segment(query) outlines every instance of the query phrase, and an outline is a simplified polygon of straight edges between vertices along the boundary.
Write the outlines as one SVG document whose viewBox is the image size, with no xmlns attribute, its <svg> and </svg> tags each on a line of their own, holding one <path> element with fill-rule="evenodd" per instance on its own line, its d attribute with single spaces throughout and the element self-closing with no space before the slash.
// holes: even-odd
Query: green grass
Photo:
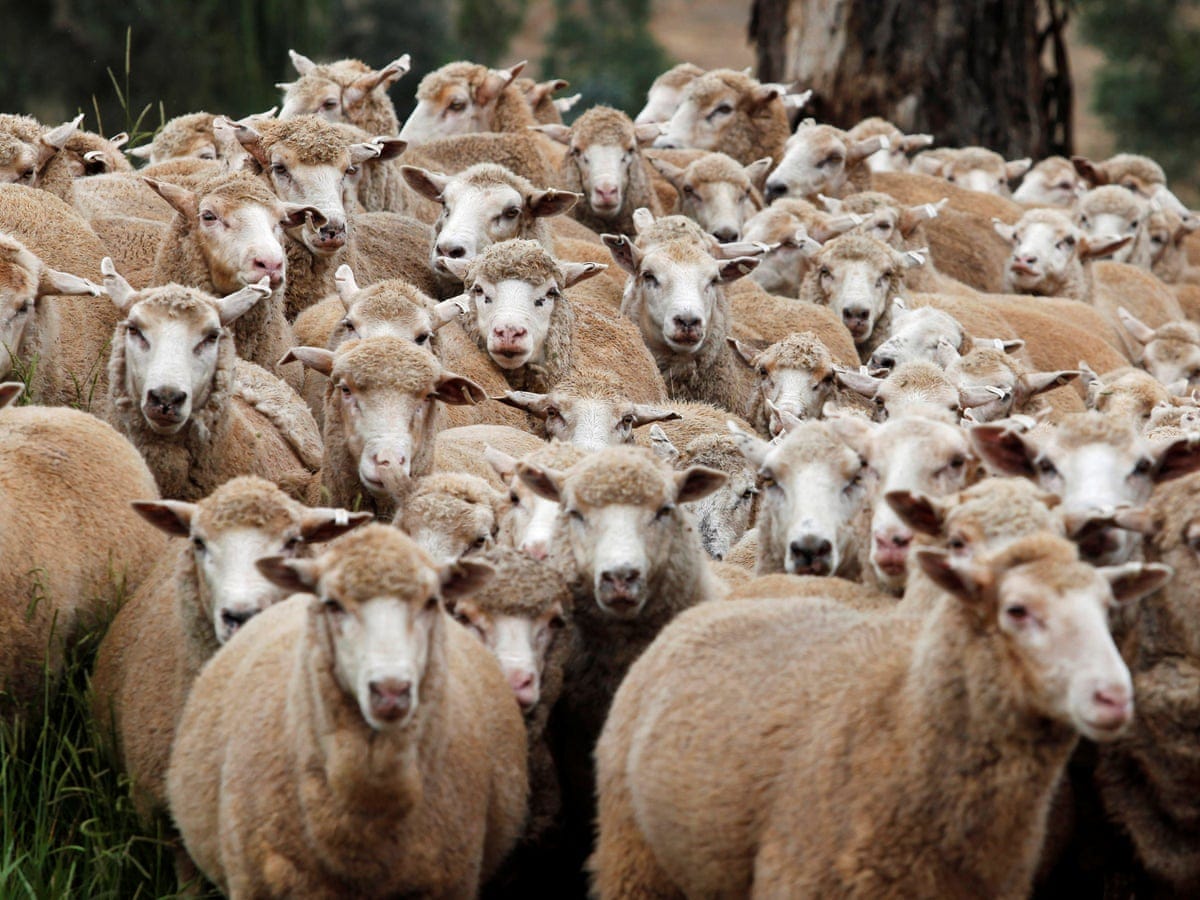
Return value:
<svg viewBox="0 0 1200 900">
<path fill-rule="evenodd" d="M 0 720 L 0 899 L 53 900 L 71 898 L 157 898 L 178 896 L 172 849 L 161 834 L 146 834 L 135 816 L 125 779 L 119 775 L 94 735 L 87 697 L 88 675 L 102 631 L 97 629 L 70 653 L 62 681 L 56 690 L 47 688 L 43 699 L 46 715 Z"/>
</svg>

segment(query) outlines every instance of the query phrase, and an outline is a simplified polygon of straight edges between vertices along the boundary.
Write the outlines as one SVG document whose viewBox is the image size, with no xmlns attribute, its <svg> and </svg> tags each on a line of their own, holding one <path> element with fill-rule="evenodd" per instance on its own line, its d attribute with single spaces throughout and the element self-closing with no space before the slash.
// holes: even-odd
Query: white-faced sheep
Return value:
<svg viewBox="0 0 1200 900">
<path fill-rule="evenodd" d="M 198 290 L 172 285 L 135 292 L 105 259 L 105 288 L 114 305 L 124 316 L 114 331 L 109 366 L 109 421 L 143 453 L 165 498 L 197 501 L 232 476 L 254 474 L 277 482 L 294 497 L 304 499 L 320 461 L 320 436 L 310 414 L 292 390 L 264 370 L 237 358 L 229 325 L 270 292 L 264 282 L 219 299 Z"/>
<path fill-rule="evenodd" d="M 1074 380 L 1081 374 L 1079 370 L 1063 370 L 1040 372 L 1031 371 L 1012 355 L 987 346 L 977 346 L 964 355 L 957 357 L 946 366 L 946 375 L 960 391 L 972 391 L 979 388 L 997 390 L 995 400 L 970 407 L 971 419 L 976 422 L 987 422 L 1017 414 L 1040 417 L 1043 413 L 1050 416 L 1050 422 L 1069 412 L 1082 412 L 1085 408 L 1079 396 L 1072 391 L 1061 391 L 1042 398 L 1043 393 L 1056 390 Z"/>
<path fill-rule="evenodd" d="M 599 841 L 590 865 L 600 897 L 717 895 L 1026 896 L 1031 890 L 1051 801 L 1080 734 L 1099 741 L 1115 738 L 1133 717 L 1132 681 L 1107 629 L 1107 606 L 1142 596 L 1161 585 L 1171 574 L 1165 566 L 1134 564 L 1097 571 L 1078 561 L 1073 545 L 1044 533 L 1020 542 L 993 556 L 965 563 L 942 551 L 922 550 L 918 561 L 943 589 L 938 605 L 927 617 L 867 617 L 836 604 L 781 598 L 710 605 L 681 616 L 638 661 L 619 690 L 598 747 Z M 761 695 L 766 685 L 770 703 L 747 702 L 747 690 Z"/>
<path fill-rule="evenodd" d="M 658 137 L 660 130 L 656 125 L 634 125 L 623 112 L 606 106 L 597 106 L 588 110 L 569 127 L 558 125 L 540 126 L 540 130 L 569 149 L 560 163 L 555 186 L 580 195 L 584 199 L 570 210 L 572 217 L 598 232 L 634 235 L 633 211 L 644 206 L 657 215 L 664 211 L 653 186 L 648 161 L 641 151 Z"/>
<path fill-rule="evenodd" d="M 842 197 L 871 188 L 871 172 L 866 159 L 886 145 L 886 140 L 878 135 L 862 139 L 851 138 L 848 133 L 830 125 L 818 124 L 810 118 L 801 123 L 787 140 L 784 152 L 773 154 L 776 164 L 765 182 L 765 196 L 769 202 L 782 198 L 817 200 L 819 195 Z"/>
<path fill-rule="evenodd" d="M 1075 221 L 1083 232 L 1092 240 L 1100 242 L 1113 236 L 1132 236 L 1131 242 L 1117 248 L 1106 258 L 1119 263 L 1124 263 L 1148 270 L 1152 267 L 1153 254 L 1147 222 L 1152 211 L 1151 203 L 1133 192 L 1114 185 L 1091 189 L 1080 196 L 1074 207 Z"/>
<path fill-rule="evenodd" d="M 482 402 L 487 396 L 475 382 L 445 370 L 431 354 L 406 340 L 388 335 L 343 343 L 335 350 L 302 346 L 289 351 L 283 362 L 298 361 L 329 378 L 325 396 L 324 433 L 324 459 L 321 471 L 321 501 L 350 509 L 368 508 L 379 517 L 393 518 L 413 486 L 414 480 L 433 471 L 434 442 L 440 426 L 441 403 L 468 404 Z"/>
<path fill-rule="evenodd" d="M 705 70 L 691 63 L 685 62 L 676 65 L 657 76 L 647 91 L 647 102 L 634 120 L 638 124 L 660 123 L 669 121 L 681 103 L 686 88 L 698 77 L 704 74 Z"/>
<path fill-rule="evenodd" d="M 482 478 L 461 472 L 435 472 L 419 479 L 405 501 L 403 509 L 398 511 L 393 523 L 407 533 L 435 560 L 447 564 L 469 555 L 481 554 L 495 546 L 503 519 L 510 503 L 509 498 Z"/>
<path fill-rule="evenodd" d="M 1077 199 L 1087 188 L 1086 182 L 1080 177 L 1071 161 L 1061 156 L 1052 156 L 1041 160 L 1026 172 L 1019 187 L 1013 192 L 1012 200 L 1027 206 L 1049 206 L 1065 208 L 1073 207 Z"/>
<path fill-rule="evenodd" d="M 769 157 L 744 166 L 722 153 L 712 153 L 699 159 L 683 169 L 657 159 L 654 165 L 679 192 L 681 213 L 695 220 L 721 243 L 729 243 L 741 240 L 744 223 L 763 208 L 762 194 L 763 182 L 771 165 Z"/>
<path fill-rule="evenodd" d="M 1118 315 L 1127 332 L 1139 346 L 1138 363 L 1164 385 L 1171 385 L 1179 381 L 1185 382 L 1188 390 L 1200 387 L 1200 325 L 1185 321 L 1170 322 L 1153 329 L 1122 307 L 1118 307 Z"/>
<path fill-rule="evenodd" d="M 344 59 L 320 65 L 291 49 L 289 55 L 299 77 L 296 81 L 275 84 L 285 94 L 278 118 L 287 119 L 309 114 L 317 115 L 331 122 L 345 122 L 373 135 L 395 135 L 399 130 L 399 124 L 393 104 L 387 94 L 388 89 L 409 71 L 412 62 L 406 53 L 377 71 L 356 59 Z"/>
<path fill-rule="evenodd" d="M 0 546 L 4 603 L 0 612 L 0 707 L 6 716 L 43 696 L 44 680 L 55 681 L 62 670 L 64 655 L 85 630 L 107 620 L 123 591 L 137 591 L 164 550 L 162 537 L 132 512 L 130 500 L 157 496 L 154 479 L 136 450 L 109 426 L 86 413 L 61 408 L 25 407 L 0 410 L 0 460 L 3 483 L 0 504 L 7 521 L 21 525 L 5 529 Z M 0 406 L 10 405 L 21 393 L 21 384 L 11 382 L 0 385 Z"/>
<path fill-rule="evenodd" d="M 1118 185 L 1148 200 L 1155 200 L 1162 208 L 1171 210 L 1186 220 L 1194 216 L 1167 186 L 1164 170 L 1158 163 L 1144 155 L 1120 153 L 1098 163 L 1081 156 L 1073 156 L 1072 161 L 1081 177 L 1091 186 Z"/>
<path fill-rule="evenodd" d="M 539 495 L 517 475 L 517 465 L 522 462 L 534 466 L 566 471 L 589 455 L 587 451 L 570 444 L 537 442 L 503 450 L 497 448 L 489 439 L 484 445 L 483 455 L 496 476 L 509 492 L 510 505 L 501 522 L 500 541 L 504 546 L 512 546 L 535 559 L 546 560 L 552 549 L 559 508 L 558 502 Z"/>
<path fill-rule="evenodd" d="M 259 558 L 277 555 L 304 556 L 310 544 L 331 539 L 369 520 L 367 514 L 303 507 L 271 483 L 255 477 L 235 477 L 198 502 L 135 500 L 133 509 L 167 536 L 186 538 L 158 560 L 153 571 L 120 610 L 101 643 L 92 679 L 93 713 L 101 731 L 112 737 L 115 754 L 130 781 L 134 805 L 145 824 L 166 813 L 166 776 L 174 730 L 192 684 L 206 661 L 250 618 L 289 595 L 264 577 L 254 565 Z"/>
<path fill-rule="evenodd" d="M 305 593 L 257 615 L 212 661 L 198 677 L 179 726 L 168 778 L 170 807 L 190 854 L 207 877 L 229 896 L 474 896 L 518 840 L 526 814 L 526 740 L 520 714 L 497 664 L 487 650 L 443 611 L 442 603 L 483 587 L 492 570 L 473 561 L 440 568 L 398 529 L 370 524 L 311 561 L 269 557 L 259 568 L 280 587 Z M 236 690 L 242 699 L 231 707 L 228 692 Z"/>
<path fill-rule="evenodd" d="M 862 120 L 846 132 L 851 140 L 858 141 L 879 135 L 887 139 L 887 146 L 882 147 L 866 159 L 866 163 L 872 172 L 899 172 L 908 171 L 910 167 L 909 155 L 930 146 L 934 141 L 933 136 L 928 134 L 906 134 L 888 120 L 878 117 L 870 117 Z"/>
<path fill-rule="evenodd" d="M 419 84 L 416 95 L 417 105 L 400 131 L 400 137 L 415 146 L 435 139 L 481 132 L 521 132 L 537 123 L 527 100 L 512 82 L 525 67 L 524 61 L 506 69 L 495 69 L 469 62 L 453 62 L 427 74 Z"/>
<path fill-rule="evenodd" d="M 966 190 L 992 194 L 1006 198 L 1011 196 L 1009 182 L 1018 179 L 1030 169 L 1033 161 L 1027 158 L 1007 162 L 1000 154 L 982 147 L 965 147 L 961 148 L 941 148 L 920 153 L 912 162 L 912 169 L 917 172 L 940 177 Z"/>
</svg>

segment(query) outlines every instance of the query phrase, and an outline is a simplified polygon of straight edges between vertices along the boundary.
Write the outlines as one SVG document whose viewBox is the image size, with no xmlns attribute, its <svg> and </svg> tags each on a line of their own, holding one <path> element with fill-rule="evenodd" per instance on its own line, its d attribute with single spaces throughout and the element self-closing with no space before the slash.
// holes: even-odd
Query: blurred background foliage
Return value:
<svg viewBox="0 0 1200 900">
<path fill-rule="evenodd" d="M 0 61 L 0 110 L 27 112 L 46 122 L 60 122 L 79 112 L 87 113 L 86 126 L 94 127 L 96 106 L 107 134 L 127 128 L 148 105 L 144 127 L 153 130 L 165 118 L 200 109 L 240 116 L 266 109 L 279 101 L 275 83 L 295 78 L 286 53 L 290 47 L 318 61 L 351 55 L 377 67 L 408 51 L 415 67 L 392 91 L 402 118 L 412 106 L 416 85 L 423 74 L 455 58 L 507 66 L 513 38 L 526 26 L 531 0 L 176 0 L 46 0 L 42 3 L 3 2 L 8 37 Z M 604 101 L 636 112 L 652 79 L 671 62 L 648 29 L 651 0 L 554 0 L 545 60 L 530 60 L 541 70 L 569 80 L 585 96 L 579 108 Z"/>
</svg>

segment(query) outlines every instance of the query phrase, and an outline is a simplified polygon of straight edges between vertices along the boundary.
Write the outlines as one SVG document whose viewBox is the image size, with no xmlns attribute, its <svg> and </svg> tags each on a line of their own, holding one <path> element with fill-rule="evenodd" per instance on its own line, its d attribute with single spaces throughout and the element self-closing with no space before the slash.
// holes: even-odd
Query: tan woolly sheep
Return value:
<svg viewBox="0 0 1200 900">
<path fill-rule="evenodd" d="M 510 502 L 507 497 L 482 478 L 461 472 L 436 472 L 420 478 L 406 499 L 403 509 L 398 511 L 392 523 L 408 533 L 434 560 L 448 564 L 468 555 L 484 553 L 494 546 L 499 534 L 501 522 Z"/>
<path fill-rule="evenodd" d="M 1154 329 L 1136 317 L 1123 307 L 1119 307 L 1117 313 L 1127 332 L 1140 347 L 1138 363 L 1164 385 L 1172 385 L 1180 381 L 1185 382 L 1187 391 L 1200 387 L 1200 325 L 1185 321 L 1170 322 Z"/>
<path fill-rule="evenodd" d="M 1099 242 L 1114 236 L 1132 235 L 1132 240 L 1106 257 L 1115 262 L 1124 263 L 1148 270 L 1152 267 L 1153 255 L 1147 223 L 1152 211 L 1151 203 L 1133 192 L 1117 186 L 1110 185 L 1091 189 L 1080 196 L 1074 207 L 1074 218 L 1081 230 L 1090 238 Z"/>
<path fill-rule="evenodd" d="M 495 69 L 469 62 L 453 62 L 427 74 L 417 88 L 417 105 L 399 132 L 400 137 L 414 146 L 439 138 L 483 132 L 521 132 L 537 123 L 527 100 L 518 88 L 512 83 L 525 67 L 524 61 L 506 69 Z"/>
<path fill-rule="evenodd" d="M 647 102 L 634 120 L 638 124 L 668 122 L 680 104 L 687 86 L 706 71 L 693 63 L 685 62 L 676 65 L 657 76 L 647 91 Z"/>
<path fill-rule="evenodd" d="M 439 568 L 403 533 L 384 525 L 367 525 L 311 561 L 271 557 L 258 563 L 263 573 L 286 590 L 305 592 L 258 615 L 206 666 L 194 686 L 179 727 L 168 776 L 170 807 L 188 850 L 204 874 L 229 896 L 474 896 L 518 840 L 526 814 L 526 741 L 520 713 L 492 655 L 443 611 L 441 603 L 482 588 L 493 570 L 474 562 Z M 237 705 L 227 702 L 232 689 L 241 695 Z"/>
<path fill-rule="evenodd" d="M 886 139 L 879 135 L 855 140 L 848 133 L 830 125 L 818 124 L 813 119 L 805 119 L 786 140 L 786 147 L 770 154 L 776 165 L 766 179 L 764 194 L 769 203 L 782 198 L 817 200 L 818 196 L 842 197 L 871 188 L 871 172 L 866 159 L 886 145 Z"/>
<path fill-rule="evenodd" d="M 763 208 L 762 193 L 763 183 L 771 164 L 770 158 L 763 158 L 745 167 L 722 153 L 712 153 L 682 169 L 660 159 L 653 164 L 680 194 L 679 212 L 694 219 L 721 243 L 731 243 L 742 239 L 743 225 Z"/>
<path fill-rule="evenodd" d="M 287 119 L 309 114 L 317 115 L 331 122 L 341 122 L 355 126 L 372 135 L 395 135 L 400 129 L 393 104 L 387 94 L 388 89 L 410 69 L 411 61 L 408 54 L 404 54 L 377 71 L 356 59 L 344 59 L 320 65 L 291 49 L 289 55 L 299 77 L 296 81 L 275 84 L 285 94 L 278 118 Z"/>
<path fill-rule="evenodd" d="M 1027 158 L 1007 162 L 1000 154 L 982 147 L 966 147 L 962 148 L 943 148 L 925 151 L 914 158 L 911 167 L 915 172 L 940 177 L 964 189 L 982 193 L 988 193 L 1007 198 L 1011 196 L 1009 182 L 1018 179 L 1030 169 L 1033 160 Z"/>
<path fill-rule="evenodd" d="M 1087 187 L 1086 182 L 1079 176 L 1070 160 L 1061 156 L 1052 156 L 1041 160 L 1026 172 L 1019 187 L 1013 192 L 1012 200 L 1026 206 L 1047 206 L 1071 208 Z"/>
</svg>

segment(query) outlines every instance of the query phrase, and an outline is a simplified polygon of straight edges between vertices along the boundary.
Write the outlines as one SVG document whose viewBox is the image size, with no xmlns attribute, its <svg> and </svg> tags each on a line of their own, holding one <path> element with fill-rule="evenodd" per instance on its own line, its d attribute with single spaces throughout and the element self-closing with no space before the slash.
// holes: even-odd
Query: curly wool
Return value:
<svg viewBox="0 0 1200 900">
<path fill-rule="evenodd" d="M 1130 176 L 1148 185 L 1166 185 L 1166 177 L 1161 165 L 1146 156 L 1135 154 L 1122 153 L 1115 155 L 1096 167 L 1105 175 L 1110 183 L 1120 182 L 1125 176 Z"/>
<path fill-rule="evenodd" d="M 791 334 L 760 352 L 754 359 L 755 366 L 779 367 L 787 369 L 802 369 L 818 372 L 828 371 L 833 365 L 832 356 L 824 343 L 813 332 L 801 332 Z"/>
<path fill-rule="evenodd" d="M 518 239 L 493 244 L 472 261 L 464 283 L 469 286 L 483 277 L 494 284 L 508 280 L 520 280 L 535 286 L 552 279 L 563 280 L 563 275 L 558 263 L 538 241 Z"/>
<path fill-rule="evenodd" d="M 494 568 L 496 573 L 486 589 L 473 596 L 470 602 L 479 609 L 497 615 L 536 618 L 550 610 L 557 602 L 565 613 L 569 612 L 571 604 L 571 593 L 567 582 L 559 572 L 549 565 L 513 548 L 495 547 L 477 558 Z"/>
<path fill-rule="evenodd" d="M 753 467 L 746 459 L 740 448 L 739 440 L 730 434 L 708 434 L 694 439 L 681 450 L 675 466 L 681 470 L 693 465 L 701 465 L 728 473 L 734 473 Z"/>
<path fill-rule="evenodd" d="M 151 163 L 157 163 L 172 159 L 192 156 L 197 145 L 206 142 L 215 144 L 212 125 L 215 115 L 202 111 L 176 117 L 166 122 L 156 135 L 151 143 Z"/>
<path fill-rule="evenodd" d="M 46 130 L 42 124 L 32 117 L 18 114 L 0 114 L 0 134 L 10 135 L 20 141 L 36 147 L 42 135 Z"/>
<path fill-rule="evenodd" d="M 705 109 L 731 89 L 738 95 L 736 127 L 727 130 L 719 149 L 742 164 L 746 165 L 768 155 L 778 162 L 782 159 L 786 142 L 790 132 L 789 119 L 782 100 L 777 98 L 752 110 L 747 110 L 745 100 L 761 84 L 758 80 L 739 71 L 728 69 L 717 69 L 705 73 L 695 78 L 688 87 L 685 96 L 695 100 L 700 109 Z"/>
<path fill-rule="evenodd" d="M 664 478 L 667 468 L 649 451 L 639 447 L 624 445 L 609 448 L 582 461 L 567 473 L 563 486 L 577 501 L 589 506 L 634 505 L 656 509 L 671 499 L 668 492 L 668 479 Z"/>
<path fill-rule="evenodd" d="M 1091 189 L 1079 199 L 1076 205 L 1076 215 L 1118 215 L 1132 223 L 1136 221 L 1148 211 L 1148 201 L 1129 190 L 1115 185 L 1107 185 Z"/>
<path fill-rule="evenodd" d="M 349 147 L 364 140 L 363 132 L 349 125 L 328 122 L 313 114 L 286 120 L 271 120 L 262 124 L 259 130 L 263 149 L 269 154 L 272 148 L 278 145 L 285 145 L 296 154 L 300 163 L 306 165 L 340 165 Z"/>
<path fill-rule="evenodd" d="M 336 597 L 349 611 L 377 597 L 388 596 L 411 602 L 424 603 L 427 597 L 439 591 L 435 563 L 423 549 L 400 531 L 388 525 L 373 523 L 357 529 L 353 541 L 340 542 L 321 556 L 323 596 Z M 380 560 L 387 560 L 387 565 L 381 565 Z"/>
<path fill-rule="evenodd" d="M 419 84 L 416 96 L 418 101 L 432 101 L 457 82 L 468 86 L 470 95 L 474 97 L 478 89 L 488 77 L 490 70 L 486 66 L 464 61 L 450 63 L 426 75 Z M 518 87 L 510 82 L 501 92 L 495 103 L 490 132 L 514 132 L 523 133 L 527 128 L 537 124 L 528 102 Z"/>
<path fill-rule="evenodd" d="M 359 391 L 368 392 L 381 389 L 396 389 L 423 397 L 434 389 L 440 372 L 440 365 L 426 352 L 408 342 L 391 336 L 380 336 L 368 340 L 348 341 L 339 348 L 330 378 L 333 385 L 344 379 Z"/>
<path fill-rule="evenodd" d="M 357 127 L 371 135 L 396 135 L 399 130 L 399 123 L 394 106 L 385 88 L 376 88 L 365 95 L 361 102 L 343 111 L 348 123 Z M 302 93 L 319 86 L 322 81 L 332 82 L 344 91 L 358 79 L 374 71 L 370 66 L 358 59 L 347 58 L 324 64 L 320 64 L 293 83 L 287 94 Z"/>
</svg>

